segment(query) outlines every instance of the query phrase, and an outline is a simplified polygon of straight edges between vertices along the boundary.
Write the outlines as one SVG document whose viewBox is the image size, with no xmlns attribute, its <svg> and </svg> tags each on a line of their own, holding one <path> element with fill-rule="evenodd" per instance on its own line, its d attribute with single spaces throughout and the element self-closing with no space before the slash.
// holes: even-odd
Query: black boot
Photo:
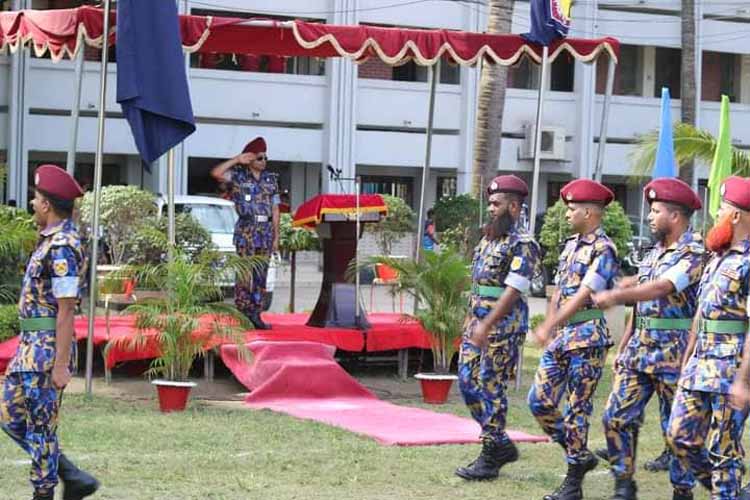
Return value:
<svg viewBox="0 0 750 500">
<path fill-rule="evenodd" d="M 691 490 L 685 490 L 673 489 L 673 495 L 672 500 L 694 500 L 693 494 Z M 742 497 L 739 498 L 742 499 Z"/>
<path fill-rule="evenodd" d="M 637 488 L 635 482 L 630 478 L 625 478 L 621 479 L 615 478 L 615 490 L 613 495 L 612 500 L 637 500 Z"/>
<path fill-rule="evenodd" d="M 32 500 L 54 500 L 54 490 L 48 490 L 43 492 L 37 491 L 35 491 Z"/>
<path fill-rule="evenodd" d="M 259 312 L 249 313 L 248 318 L 257 330 L 270 330 L 271 326 L 267 324 L 262 320 Z"/>
<path fill-rule="evenodd" d="M 491 440 L 485 440 L 479 457 L 473 462 L 467 466 L 458 468 L 455 472 L 459 477 L 468 480 L 491 480 L 497 478 L 499 474 L 499 469 L 505 464 L 517 461 L 519 455 L 516 446 L 511 442 L 504 445 L 500 445 Z"/>
<path fill-rule="evenodd" d="M 585 474 L 594 469 L 598 465 L 598 460 L 593 454 L 589 453 L 585 460 L 577 464 L 569 464 L 567 473 L 561 485 L 551 494 L 544 496 L 544 500 L 583 500 L 582 488 L 582 484 Z"/>
<path fill-rule="evenodd" d="M 101 484 L 90 474 L 80 469 L 71 462 L 65 455 L 61 454 L 59 458 L 58 467 L 58 474 L 63 484 L 63 500 L 80 500 L 96 492 Z"/>
<path fill-rule="evenodd" d="M 669 470 L 673 456 L 669 449 L 664 449 L 662 453 L 656 458 L 652 460 L 648 461 L 644 464 L 644 469 L 651 472 L 658 472 L 665 471 Z"/>
</svg>

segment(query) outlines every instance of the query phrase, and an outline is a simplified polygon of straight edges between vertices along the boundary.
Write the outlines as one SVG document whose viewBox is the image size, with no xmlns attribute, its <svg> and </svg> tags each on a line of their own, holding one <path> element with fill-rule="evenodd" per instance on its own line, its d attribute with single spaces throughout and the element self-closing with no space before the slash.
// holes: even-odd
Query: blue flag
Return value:
<svg viewBox="0 0 750 500">
<path fill-rule="evenodd" d="M 531 0 L 530 5 L 531 16 L 530 25 L 530 32 L 520 35 L 525 39 L 530 42 L 545 46 L 547 46 L 554 41 L 559 38 L 567 36 L 571 20 L 570 14 L 571 8 L 571 0 Z"/>
<path fill-rule="evenodd" d="M 661 124 L 655 162 L 652 174 L 652 178 L 671 177 L 677 177 L 678 173 L 677 167 L 674 156 L 673 134 L 671 116 L 671 104 L 669 88 L 663 87 L 662 92 L 661 115 Z"/>
<path fill-rule="evenodd" d="M 143 160 L 147 163 L 151 163 L 178 144 L 196 130 L 187 81 L 177 8 L 175 0 L 118 0 L 117 5 L 116 54 L 117 58 L 117 99 L 130 126 L 136 145 Z"/>
</svg>

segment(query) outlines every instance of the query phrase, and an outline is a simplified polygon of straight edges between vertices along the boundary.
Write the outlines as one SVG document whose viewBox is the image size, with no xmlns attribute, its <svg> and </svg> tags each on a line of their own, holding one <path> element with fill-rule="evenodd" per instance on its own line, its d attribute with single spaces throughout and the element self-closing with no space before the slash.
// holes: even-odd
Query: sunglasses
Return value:
<svg viewBox="0 0 750 500">
<path fill-rule="evenodd" d="M 255 160 L 260 162 L 265 161 L 269 158 L 265 155 L 259 155 L 261 156 L 257 156 Z"/>
</svg>

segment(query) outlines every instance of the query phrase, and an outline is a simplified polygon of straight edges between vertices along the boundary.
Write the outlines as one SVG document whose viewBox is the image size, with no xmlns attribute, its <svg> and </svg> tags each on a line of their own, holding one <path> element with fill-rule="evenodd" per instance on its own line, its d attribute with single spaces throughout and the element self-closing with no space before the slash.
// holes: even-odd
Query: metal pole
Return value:
<svg viewBox="0 0 750 500">
<path fill-rule="evenodd" d="M 360 324 L 360 280 L 359 257 L 359 244 L 361 219 L 360 216 L 360 200 L 361 180 L 360 176 L 355 176 L 355 197 L 356 213 L 355 211 L 356 221 L 355 248 L 355 268 L 356 272 L 355 277 L 355 323 L 359 328 Z"/>
<path fill-rule="evenodd" d="M 103 45 L 101 55 L 100 82 L 100 88 L 98 118 L 98 131 L 94 173 L 94 202 L 91 238 L 92 242 L 91 255 L 91 268 L 89 290 L 89 305 L 86 360 L 86 379 L 85 384 L 86 396 L 90 398 L 92 393 L 93 349 L 94 325 L 97 297 L 97 270 L 100 212 L 103 154 L 105 125 L 105 115 L 107 80 L 108 41 L 110 0 L 104 0 L 103 9 Z"/>
<path fill-rule="evenodd" d="M 529 231 L 531 235 L 535 234 L 536 215 L 539 196 L 538 195 L 540 168 L 540 161 L 542 121 L 545 91 L 547 76 L 549 50 L 547 46 L 543 46 L 543 51 L 541 69 L 541 74 L 537 105 L 537 112 L 535 130 L 534 163 L 532 182 L 531 203 L 529 216 L 530 220 L 529 225 Z M 520 384 L 518 375 L 515 384 Z"/>
<path fill-rule="evenodd" d="M 167 152 L 167 185 L 168 197 L 167 201 L 168 229 L 169 253 L 171 259 L 176 242 L 175 229 L 175 203 L 174 199 L 175 195 L 175 168 L 174 147 Z"/>
<path fill-rule="evenodd" d="M 440 60 L 438 60 L 435 65 L 429 67 L 430 79 L 430 92 L 428 112 L 428 118 L 426 130 L 426 137 L 425 160 L 422 173 L 422 178 L 419 209 L 417 239 L 415 243 L 415 260 L 419 262 L 422 244 L 424 217 L 424 207 L 426 186 L 429 176 L 429 172 L 431 160 L 431 156 L 434 116 L 436 89 L 440 65 Z M 417 304 L 415 300 L 415 311 Z"/>
<path fill-rule="evenodd" d="M 608 128 L 608 120 L 610 103 L 613 90 L 615 67 L 615 60 L 610 56 L 608 64 L 606 87 L 603 104 L 601 123 L 594 176 L 594 181 L 601 182 L 603 172 L 604 152 L 605 154 Z"/>
<path fill-rule="evenodd" d="M 74 175 L 75 169 L 75 160 L 76 154 L 79 123 L 79 118 L 81 94 L 83 74 L 84 58 L 84 49 L 82 45 L 78 52 L 75 63 L 75 76 L 76 82 L 73 103 L 71 110 L 71 131 L 70 140 L 67 157 L 66 170 L 70 175 Z"/>
</svg>

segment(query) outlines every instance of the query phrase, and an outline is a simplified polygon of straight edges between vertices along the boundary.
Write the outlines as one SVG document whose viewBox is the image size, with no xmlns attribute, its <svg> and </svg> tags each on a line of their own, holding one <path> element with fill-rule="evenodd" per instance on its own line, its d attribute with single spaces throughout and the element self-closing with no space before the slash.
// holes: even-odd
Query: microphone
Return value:
<svg viewBox="0 0 750 500">
<path fill-rule="evenodd" d="M 327 169 L 330 175 L 331 179 L 333 179 L 337 178 L 337 174 L 335 169 L 329 164 L 327 165 Z"/>
</svg>

